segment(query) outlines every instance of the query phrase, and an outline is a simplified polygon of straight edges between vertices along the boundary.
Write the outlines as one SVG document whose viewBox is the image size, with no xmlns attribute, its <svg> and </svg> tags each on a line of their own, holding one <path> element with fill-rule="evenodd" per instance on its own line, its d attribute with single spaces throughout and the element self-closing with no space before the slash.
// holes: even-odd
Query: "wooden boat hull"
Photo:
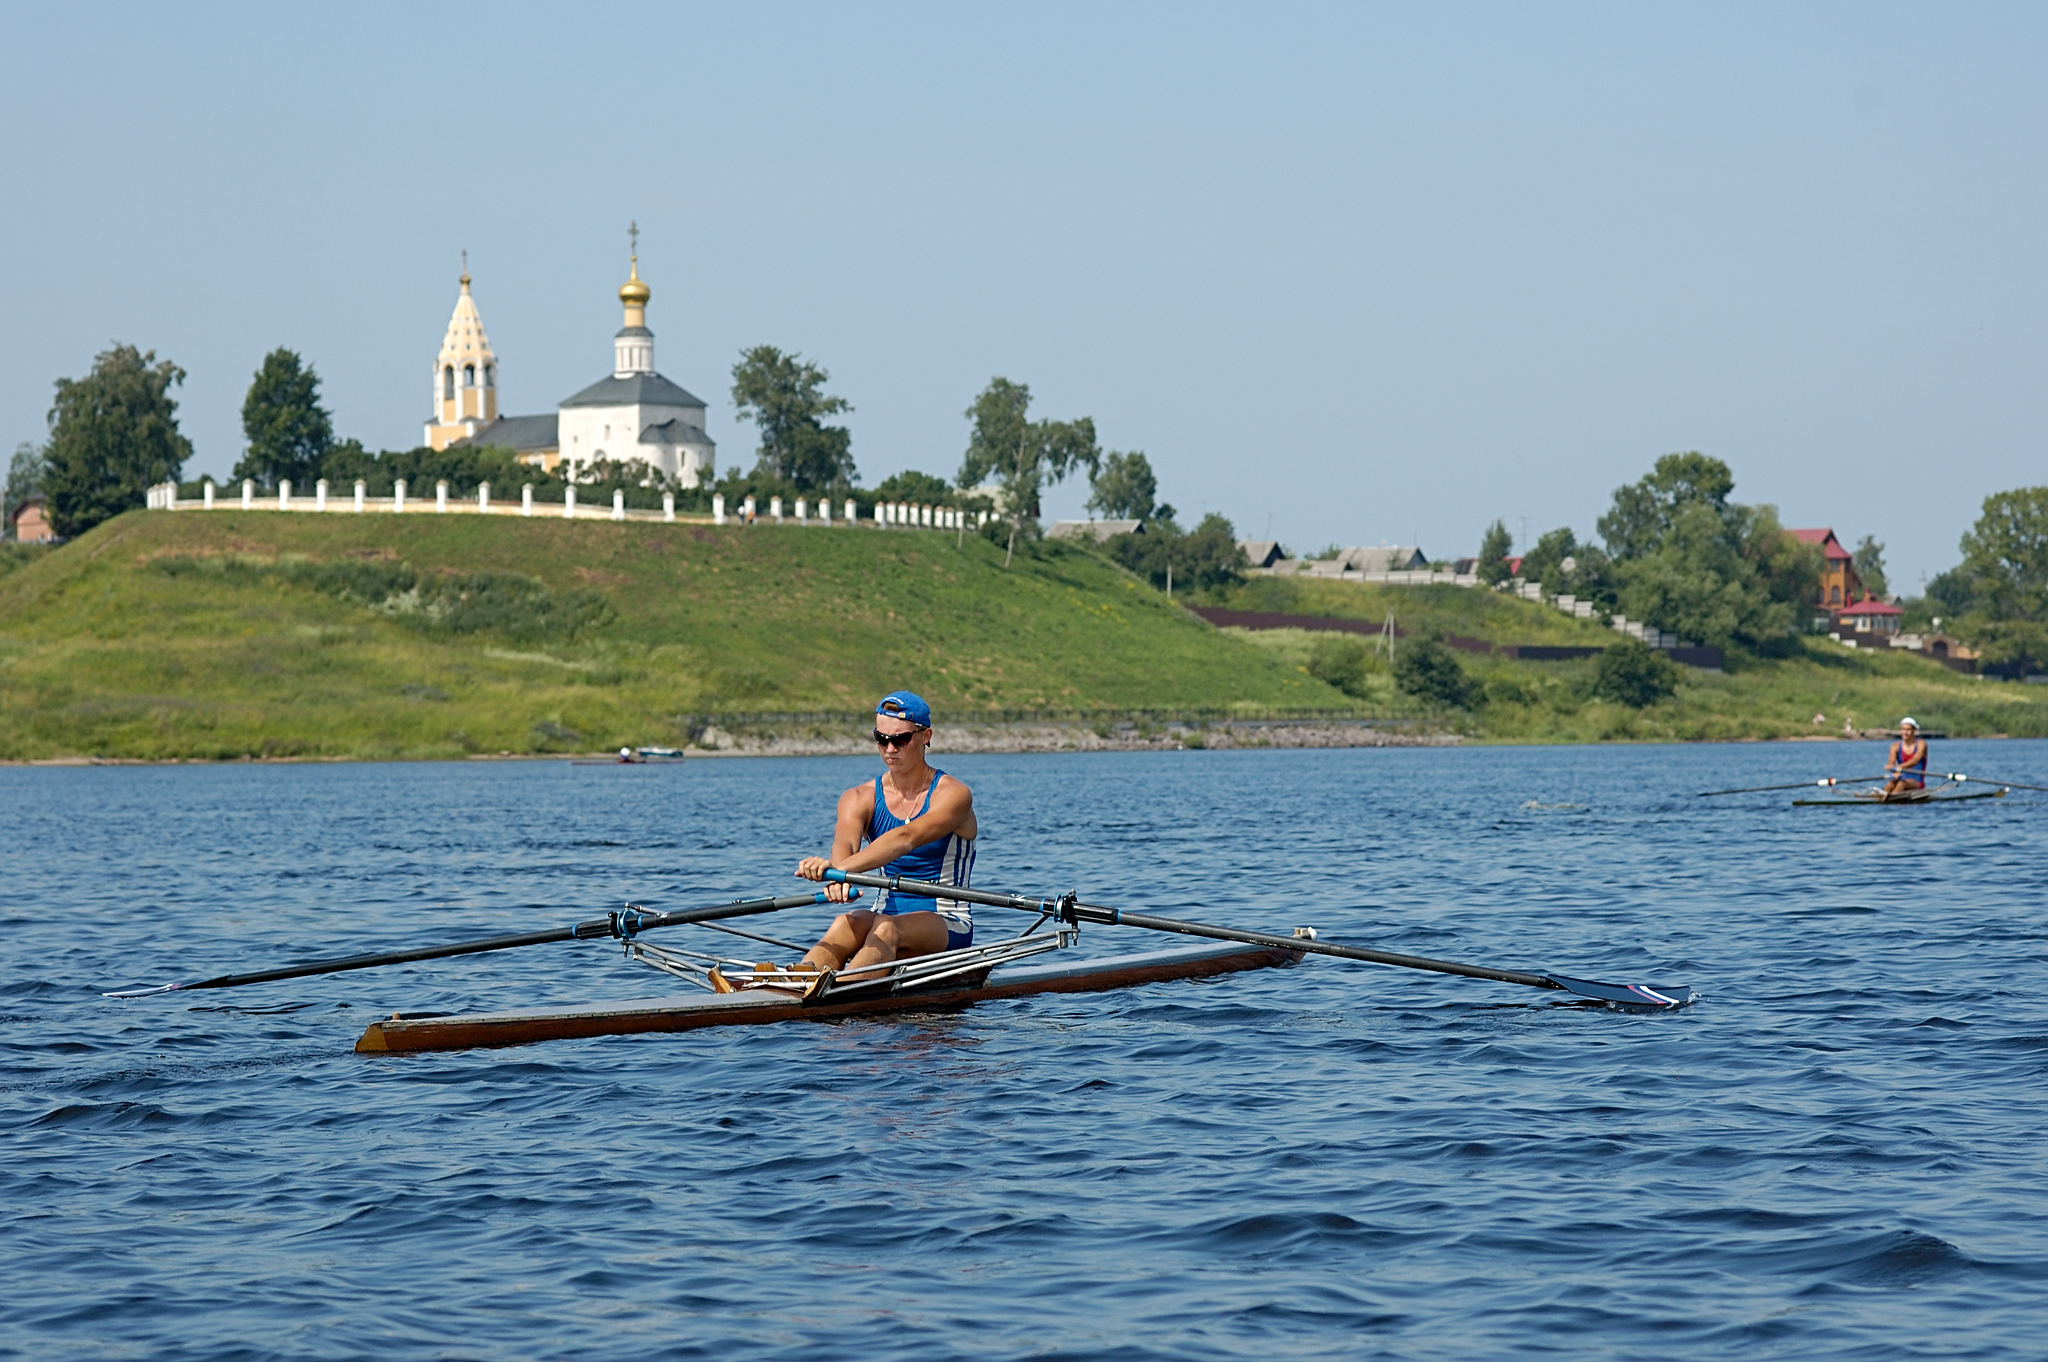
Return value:
<svg viewBox="0 0 2048 1362">
<path fill-rule="evenodd" d="M 527 1044 L 546 1040 L 689 1030 L 712 1026 L 765 1024 L 793 1020 L 824 1020 L 849 1016 L 958 1009 L 981 1001 L 1036 994 L 1097 991 L 1296 964 L 1302 952 L 1256 945 L 1221 943 L 1086 960 L 1020 964 L 996 968 L 980 983 L 811 1005 L 764 989 L 727 994 L 693 994 L 479 1014 L 391 1018 L 371 1023 L 355 1046 L 356 1053 L 439 1051 Z"/>
</svg>

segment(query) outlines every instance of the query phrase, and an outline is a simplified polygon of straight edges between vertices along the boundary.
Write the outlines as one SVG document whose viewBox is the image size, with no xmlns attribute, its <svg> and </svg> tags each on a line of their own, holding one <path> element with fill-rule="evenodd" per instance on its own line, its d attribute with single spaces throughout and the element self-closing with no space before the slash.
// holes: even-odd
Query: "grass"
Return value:
<svg viewBox="0 0 2048 1362">
<path fill-rule="evenodd" d="M 0 577 L 0 758 L 450 757 L 466 753 L 582 750 L 686 742 L 708 718 L 739 713 L 865 713 L 877 695 L 902 686 L 926 694 L 944 720 L 1028 713 L 1065 715 L 1363 713 L 1363 706 L 1262 650 L 1211 628 L 1100 557 L 1053 543 L 1004 572 L 999 547 L 934 533 L 438 516 L 325 516 L 219 512 L 127 514 Z"/>
<path fill-rule="evenodd" d="M 1639 710 L 1595 698 L 1592 662 L 1543 663 L 1461 653 L 1458 661 L 1484 688 L 1487 699 L 1469 711 L 1434 714 L 1437 721 L 1478 741 L 1551 743 L 1768 739 L 1841 735 L 1844 730 L 1887 727 L 1909 712 L 1929 729 L 1957 736 L 2048 736 L 2048 689 L 1956 674 L 1932 660 L 1847 649 L 1827 639 L 1809 637 L 1780 659 L 1730 655 L 1728 672 L 1718 675 L 1685 667 L 1675 696 Z M 1202 602 L 1241 609 L 1383 621 L 1389 609 L 1406 634 L 1451 633 L 1498 643 L 1604 646 L 1615 642 L 1615 633 L 1595 622 L 1574 619 L 1546 605 L 1484 590 L 1443 586 L 1418 588 L 1284 579 L 1255 579 Z M 1289 667 L 1304 667 L 1322 633 L 1298 630 L 1232 631 Z M 1360 702 L 1380 713 L 1430 715 L 1430 711 L 1398 693 L 1382 659 L 1367 672 Z"/>
</svg>

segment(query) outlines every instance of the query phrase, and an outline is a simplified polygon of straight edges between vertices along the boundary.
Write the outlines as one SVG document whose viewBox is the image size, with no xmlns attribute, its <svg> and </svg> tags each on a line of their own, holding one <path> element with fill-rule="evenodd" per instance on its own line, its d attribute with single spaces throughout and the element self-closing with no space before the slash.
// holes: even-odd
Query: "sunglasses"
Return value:
<svg viewBox="0 0 2048 1362">
<path fill-rule="evenodd" d="M 902 733 L 885 733 L 876 729 L 872 735 L 877 746 L 900 747 L 908 744 L 910 740 L 925 729 L 921 727 Z"/>
</svg>

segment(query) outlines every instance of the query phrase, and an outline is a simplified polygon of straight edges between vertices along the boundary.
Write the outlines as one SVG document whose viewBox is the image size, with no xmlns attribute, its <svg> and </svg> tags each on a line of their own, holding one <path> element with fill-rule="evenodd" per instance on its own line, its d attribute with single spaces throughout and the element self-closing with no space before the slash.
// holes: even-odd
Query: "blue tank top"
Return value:
<svg viewBox="0 0 2048 1362">
<path fill-rule="evenodd" d="M 953 833 L 914 848 L 881 867 L 883 874 L 960 887 L 970 886 L 976 841 Z M 972 924 L 969 904 L 949 899 L 928 900 L 905 895 L 900 903 L 895 895 L 884 892 L 884 899 L 877 911 L 887 914 L 934 910 L 963 928 Z M 875 778 L 873 809 L 867 829 L 869 843 L 906 823 L 888 810 L 881 775 Z M 945 772 L 935 769 L 917 818 L 929 810 L 932 794 Z"/>
</svg>

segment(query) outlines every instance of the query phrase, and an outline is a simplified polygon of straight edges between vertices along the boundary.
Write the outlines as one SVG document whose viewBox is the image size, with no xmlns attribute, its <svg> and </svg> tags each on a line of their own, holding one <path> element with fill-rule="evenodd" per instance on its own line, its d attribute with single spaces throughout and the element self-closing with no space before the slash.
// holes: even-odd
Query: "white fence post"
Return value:
<svg viewBox="0 0 2048 1362">
<path fill-rule="evenodd" d="M 664 522 L 673 522 L 675 518 L 674 501 L 674 494 L 672 490 L 666 490 L 663 494 L 663 516 Z"/>
<path fill-rule="evenodd" d="M 215 484 L 211 478 L 206 478 L 202 485 L 203 508 L 209 511 L 214 508 L 215 492 Z"/>
<path fill-rule="evenodd" d="M 329 483 L 325 478 L 315 481 L 315 511 L 325 512 L 329 489 Z"/>
<path fill-rule="evenodd" d="M 252 479 L 245 478 L 242 487 L 242 509 L 247 510 L 253 509 L 253 500 L 254 484 Z"/>
<path fill-rule="evenodd" d="M 574 483 L 565 486 L 563 508 L 563 516 L 570 519 L 574 519 L 576 500 Z"/>
<path fill-rule="evenodd" d="M 820 498 L 818 505 L 818 509 L 821 525 L 828 527 L 832 524 L 832 516 L 829 498 Z"/>
<path fill-rule="evenodd" d="M 406 491 L 406 480 L 397 478 L 394 483 L 394 513 L 403 513 Z"/>
<path fill-rule="evenodd" d="M 445 514 L 447 510 L 448 484 L 446 480 L 438 480 L 436 486 L 436 513 Z"/>
<path fill-rule="evenodd" d="M 806 524 L 808 519 L 808 503 L 806 498 L 798 497 L 795 503 L 795 517 L 799 525 Z"/>
<path fill-rule="evenodd" d="M 712 500 L 712 513 L 714 525 L 725 525 L 727 520 L 726 513 L 725 500 L 722 494 L 714 494 Z"/>
<path fill-rule="evenodd" d="M 873 510 L 873 521 L 878 528 L 886 525 L 886 508 L 884 504 L 877 502 Z"/>
<path fill-rule="evenodd" d="M 741 509 L 743 523 L 751 523 L 756 517 L 757 509 L 754 495 L 748 494 L 743 501 Z"/>
<path fill-rule="evenodd" d="M 533 513 L 533 487 L 531 483 L 525 483 L 522 489 L 522 504 L 521 515 L 531 517 Z"/>
<path fill-rule="evenodd" d="M 625 518 L 625 503 L 623 489 L 615 489 L 613 500 L 612 520 L 622 522 Z"/>
<path fill-rule="evenodd" d="M 849 497 L 844 503 L 843 509 L 845 522 L 850 526 L 857 526 L 858 520 L 857 502 Z"/>
<path fill-rule="evenodd" d="M 783 503 L 780 495 L 772 496 L 770 501 L 771 515 L 778 525 L 783 521 Z"/>
<path fill-rule="evenodd" d="M 356 513 L 362 513 L 365 509 L 366 482 L 359 478 L 354 485 L 354 504 L 353 508 Z"/>
<path fill-rule="evenodd" d="M 278 487 L 278 510 L 290 510 L 290 500 L 291 484 L 289 479 L 280 479 Z"/>
<path fill-rule="evenodd" d="M 490 498 L 490 486 L 488 482 L 479 483 L 478 492 L 478 514 L 489 514 Z"/>
</svg>

